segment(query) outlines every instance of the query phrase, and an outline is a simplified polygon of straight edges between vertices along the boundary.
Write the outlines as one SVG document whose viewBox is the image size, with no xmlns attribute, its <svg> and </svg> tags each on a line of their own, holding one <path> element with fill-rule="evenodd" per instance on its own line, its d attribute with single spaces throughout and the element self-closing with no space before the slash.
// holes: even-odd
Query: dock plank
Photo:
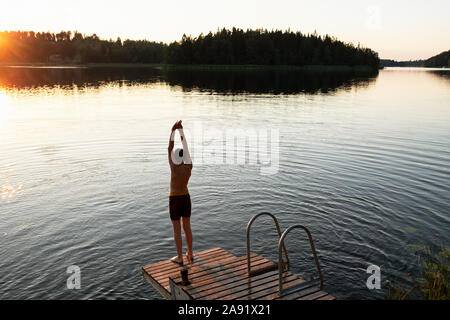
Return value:
<svg viewBox="0 0 450 320">
<path fill-rule="evenodd" d="M 337 299 L 333 296 L 329 294 L 326 294 L 328 295 L 319 298 L 316 300 L 334 300 Z"/>
<path fill-rule="evenodd" d="M 239 261 L 236 257 L 234 261 L 217 261 L 212 265 L 203 265 L 205 271 L 203 274 L 196 268 L 194 274 L 189 274 L 189 279 L 193 284 L 207 279 L 208 275 L 210 278 L 208 283 L 202 283 L 202 285 L 210 285 L 216 281 L 216 279 L 211 279 L 211 274 L 216 275 L 220 272 L 223 272 L 224 274 L 228 274 L 234 270 L 236 270 L 232 268 L 235 267 L 239 270 L 246 268 L 246 261 Z M 265 261 L 258 257 L 252 256 L 251 261 L 257 265 L 258 265 Z M 181 279 L 179 273 L 174 275 L 174 281 L 180 281 Z M 168 285 L 168 279 L 164 280 L 164 279 L 160 281 L 164 286 Z"/>
<path fill-rule="evenodd" d="M 278 278 L 277 280 L 273 280 L 267 283 L 252 287 L 244 291 L 235 298 L 233 299 L 244 300 L 254 300 L 263 298 L 265 296 L 272 294 L 278 294 Z M 284 282 L 287 288 L 288 287 L 302 283 L 304 280 L 300 279 L 295 275 L 291 274 L 284 279 Z M 227 297 L 223 299 L 228 300 Z"/>
<path fill-rule="evenodd" d="M 201 277 L 201 273 L 212 273 L 225 272 L 229 273 L 235 271 L 239 269 L 247 268 L 247 260 L 242 258 L 233 257 L 233 259 L 229 259 L 212 262 L 207 263 L 202 266 L 202 270 L 198 271 L 198 268 L 194 269 L 194 272 L 189 271 L 189 274 L 198 281 L 200 280 L 199 277 Z M 263 263 L 268 261 L 263 258 L 255 254 L 251 254 L 251 263 L 255 264 L 256 267 L 260 266 Z"/>
<path fill-rule="evenodd" d="M 304 289 L 290 294 L 284 295 L 278 298 L 274 298 L 276 299 L 285 300 L 297 300 L 309 295 L 313 294 L 317 292 L 320 292 L 320 287 L 316 286 L 311 287 L 307 288 Z"/>
<path fill-rule="evenodd" d="M 327 295 L 327 293 L 323 291 L 319 291 L 314 293 L 313 293 L 309 295 L 304 296 L 297 299 L 295 300 L 315 300 L 319 298 Z"/>
<path fill-rule="evenodd" d="M 272 283 L 278 280 L 278 273 L 275 274 L 272 272 L 268 274 L 261 274 L 259 279 L 255 277 L 248 277 L 246 283 L 233 287 L 228 289 L 228 292 L 222 292 L 214 296 L 214 299 L 220 300 L 245 299 L 245 296 L 250 295 L 257 292 L 262 290 Z M 209 300 L 213 297 L 208 297 Z M 226 293 L 231 292 L 228 294 Z"/>
<path fill-rule="evenodd" d="M 223 268 L 212 270 L 210 274 L 214 281 L 206 281 L 206 283 L 201 283 L 201 286 L 195 288 L 195 293 L 192 295 L 199 299 L 204 299 L 208 294 L 212 294 L 220 291 L 223 293 L 237 285 L 235 284 L 247 278 L 248 278 L 247 270 L 247 266 L 246 259 L 233 266 L 225 266 L 228 268 Z M 256 267 L 266 268 L 268 266 L 272 265 L 273 263 L 259 256 L 252 259 L 252 264 Z M 186 290 L 191 290 L 192 287 L 187 287 Z"/>
<path fill-rule="evenodd" d="M 227 289 L 234 293 L 238 292 L 255 284 L 255 283 L 264 281 L 269 278 L 276 276 L 278 277 L 278 272 L 274 271 L 263 274 L 257 276 L 251 277 L 248 276 L 247 270 L 246 270 L 240 274 L 240 280 L 229 281 L 228 283 L 224 283 Z M 209 300 L 218 299 L 228 294 L 228 292 L 222 291 L 220 287 L 216 287 L 202 292 L 203 298 Z M 231 277 L 230 280 L 234 280 Z"/>
<path fill-rule="evenodd" d="M 184 266 L 188 266 L 192 264 L 197 260 L 203 260 L 213 258 L 225 254 L 231 256 L 231 254 L 223 249 L 218 249 L 220 250 L 216 250 L 209 252 L 203 254 L 203 252 L 198 253 L 194 253 L 194 262 L 190 262 L 185 259 L 184 260 Z M 166 260 L 164 264 L 155 266 L 155 267 L 152 265 L 148 265 L 142 268 L 148 271 L 155 273 L 166 270 L 178 265 L 168 259 L 169 260 Z"/>
<path fill-rule="evenodd" d="M 332 300 L 336 298 L 317 287 L 309 287 L 280 297 L 279 288 L 277 264 L 254 253 L 251 254 L 252 275 L 248 275 L 247 256 L 237 257 L 222 248 L 218 247 L 194 253 L 194 259 L 193 263 L 187 262 L 182 266 L 168 260 L 161 261 L 143 266 L 142 273 L 144 277 L 165 299 L 173 299 L 170 287 L 169 278 L 172 283 L 172 287 L 176 293 L 176 297 L 201 300 L 272 300 L 276 299 L 287 300 Z M 304 283 L 306 281 L 288 271 L 283 273 L 283 288 L 287 289 Z M 180 270 L 187 269 L 190 283 L 184 287 L 181 283 Z"/>
<path fill-rule="evenodd" d="M 172 262 L 168 259 L 168 260 L 161 261 L 143 266 L 142 269 L 156 268 L 163 265 L 169 265 L 174 263 Z M 196 252 L 194 253 L 194 257 L 199 257 L 204 256 L 211 253 L 211 252 L 218 251 L 226 251 L 219 247 L 215 247 L 217 248 L 214 248 L 206 250 L 200 252 Z"/>
<path fill-rule="evenodd" d="M 191 274 L 192 269 L 196 270 L 197 266 L 212 262 L 222 261 L 226 259 L 232 259 L 236 257 L 227 252 L 219 252 L 215 254 L 203 257 L 199 257 L 195 258 L 193 263 L 187 263 L 181 266 L 173 262 L 170 263 L 173 265 L 167 266 L 165 270 L 155 269 L 157 270 L 150 269 L 149 272 L 155 279 L 165 278 L 168 275 L 178 272 L 184 268 L 188 268 Z"/>
<path fill-rule="evenodd" d="M 168 268 L 162 273 L 157 271 L 161 270 L 157 268 L 156 274 L 152 272 L 152 268 L 153 264 L 147 265 L 142 268 L 142 272 L 146 280 L 152 284 L 165 298 L 170 297 L 169 277 L 177 276 L 184 267 L 191 267 L 197 264 L 201 263 L 205 263 L 209 261 L 221 261 L 222 259 L 235 257 L 228 252 L 220 248 L 215 248 L 213 249 L 195 253 L 193 263 L 188 263 L 183 266 L 181 266 L 169 260 L 164 261 L 164 264 L 158 262 L 156 263 L 157 267 L 161 267 L 163 264 Z M 161 281 L 162 278 L 165 281 Z"/>
<path fill-rule="evenodd" d="M 202 260 L 199 260 L 195 262 L 188 268 L 189 272 L 189 278 L 195 278 L 199 277 L 202 273 L 206 272 L 211 269 L 213 269 L 220 265 L 225 265 L 239 263 L 236 257 L 230 254 L 225 256 Z M 180 275 L 179 274 L 174 280 L 180 280 Z M 252 258 L 256 257 L 253 254 Z"/>
<path fill-rule="evenodd" d="M 223 286 L 230 290 L 234 291 L 238 290 L 235 288 L 241 286 L 246 286 L 250 285 L 254 281 L 260 280 L 271 275 L 270 273 L 261 274 L 257 276 L 251 277 L 248 276 L 247 267 L 243 268 L 236 268 L 235 272 L 231 274 L 222 273 L 217 276 L 221 282 L 216 282 L 216 284 L 209 284 L 206 286 L 202 286 L 199 291 L 200 291 L 201 296 L 195 296 L 198 298 L 216 299 L 222 296 L 227 294 L 223 290 Z M 261 267 L 271 266 L 270 265 L 272 262 L 266 260 L 262 260 Z M 278 273 L 275 274 L 278 276 Z"/>
</svg>

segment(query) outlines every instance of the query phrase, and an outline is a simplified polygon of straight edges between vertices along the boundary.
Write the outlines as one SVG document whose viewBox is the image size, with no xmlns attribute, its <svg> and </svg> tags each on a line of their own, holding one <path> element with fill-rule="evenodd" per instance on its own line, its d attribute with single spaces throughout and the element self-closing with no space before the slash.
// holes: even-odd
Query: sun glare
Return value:
<svg viewBox="0 0 450 320">
<path fill-rule="evenodd" d="M 9 118 L 11 114 L 11 110 L 10 97 L 6 94 L 5 93 L 0 91 L 0 125 L 5 122 Z"/>
<path fill-rule="evenodd" d="M 4 36 L 0 33 L 0 47 L 1 47 L 6 44 L 6 40 Z"/>
</svg>

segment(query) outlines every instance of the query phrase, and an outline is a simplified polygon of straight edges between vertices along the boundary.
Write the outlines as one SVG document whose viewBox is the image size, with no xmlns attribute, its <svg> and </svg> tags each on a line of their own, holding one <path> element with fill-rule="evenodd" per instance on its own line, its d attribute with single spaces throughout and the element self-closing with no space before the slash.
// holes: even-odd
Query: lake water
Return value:
<svg viewBox="0 0 450 320">
<path fill-rule="evenodd" d="M 167 146 L 172 123 L 182 118 L 194 150 L 194 167 L 189 187 L 193 203 L 192 220 L 195 251 L 219 246 L 238 256 L 246 255 L 245 227 L 248 221 L 257 212 L 268 211 L 277 216 L 283 229 L 294 224 L 303 224 L 311 230 L 325 279 L 325 290 L 341 299 L 385 299 L 389 280 L 409 284 L 408 272 L 418 272 L 417 256 L 407 245 L 448 246 L 450 225 L 450 70 L 386 69 L 376 74 L 361 74 L 349 72 L 203 71 L 165 71 L 148 68 L 127 69 L 39 68 L 0 68 L 0 299 L 161 299 L 160 295 L 141 277 L 140 266 L 175 256 L 168 210 L 169 167 L 167 163 Z M 228 129 L 250 129 L 270 135 L 272 174 L 262 174 L 263 162 L 250 163 L 251 145 L 237 143 L 236 150 L 246 152 L 248 163 L 216 161 L 205 150 L 218 150 L 206 135 L 213 132 L 226 134 Z M 286 240 L 293 271 L 306 277 L 314 270 L 306 236 L 300 232 L 292 232 Z M 253 225 L 252 249 L 274 261 L 277 257 L 277 239 L 273 224 L 262 218 Z M 367 267 L 372 264 L 381 266 L 381 290 L 366 289 Z M 70 290 L 66 288 L 67 268 L 75 264 L 81 268 L 81 290 Z M 195 129 L 206 136 L 202 142 L 195 140 Z"/>
</svg>

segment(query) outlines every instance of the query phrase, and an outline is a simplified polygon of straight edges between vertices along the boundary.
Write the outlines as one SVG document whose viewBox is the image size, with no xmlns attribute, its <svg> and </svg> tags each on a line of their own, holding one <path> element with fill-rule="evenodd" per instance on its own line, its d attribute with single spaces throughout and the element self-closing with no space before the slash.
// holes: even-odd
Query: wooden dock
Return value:
<svg viewBox="0 0 450 320">
<path fill-rule="evenodd" d="M 279 273 L 277 264 L 254 253 L 250 254 L 252 272 L 250 277 L 247 267 L 247 256 L 237 257 L 222 248 L 215 248 L 194 253 L 194 263 L 185 263 L 183 267 L 169 260 L 162 261 L 147 265 L 142 267 L 142 273 L 145 279 L 166 299 L 197 300 L 268 300 L 334 300 L 334 297 L 321 290 L 319 286 L 310 286 L 300 289 L 307 282 L 288 271 L 282 272 L 283 286 L 283 294 L 279 294 Z M 188 269 L 188 284 L 182 282 L 181 273 L 183 269 Z"/>
</svg>

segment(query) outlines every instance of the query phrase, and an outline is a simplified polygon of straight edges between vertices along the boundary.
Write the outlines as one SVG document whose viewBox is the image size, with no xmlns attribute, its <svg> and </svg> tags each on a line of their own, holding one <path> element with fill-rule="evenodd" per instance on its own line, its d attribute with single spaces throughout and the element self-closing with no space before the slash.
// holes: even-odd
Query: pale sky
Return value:
<svg viewBox="0 0 450 320">
<path fill-rule="evenodd" d="M 320 34 L 330 34 L 346 42 L 360 43 L 378 52 L 381 58 L 387 58 L 399 60 L 420 59 L 426 58 L 450 49 L 450 0 L 393 0 L 389 1 L 343 0 L 339 1 L 323 0 L 309 1 L 295 0 L 220 0 L 148 1 L 129 0 L 111 1 L 80 0 L 72 1 L 50 0 L 46 1 L 0 0 L 0 30 L 25 30 L 58 32 L 62 30 L 76 30 L 88 34 L 95 33 L 102 38 L 143 39 L 167 42 L 181 39 L 183 33 L 194 36 L 224 27 L 283 29 L 312 33 L 315 29 Z"/>
</svg>

